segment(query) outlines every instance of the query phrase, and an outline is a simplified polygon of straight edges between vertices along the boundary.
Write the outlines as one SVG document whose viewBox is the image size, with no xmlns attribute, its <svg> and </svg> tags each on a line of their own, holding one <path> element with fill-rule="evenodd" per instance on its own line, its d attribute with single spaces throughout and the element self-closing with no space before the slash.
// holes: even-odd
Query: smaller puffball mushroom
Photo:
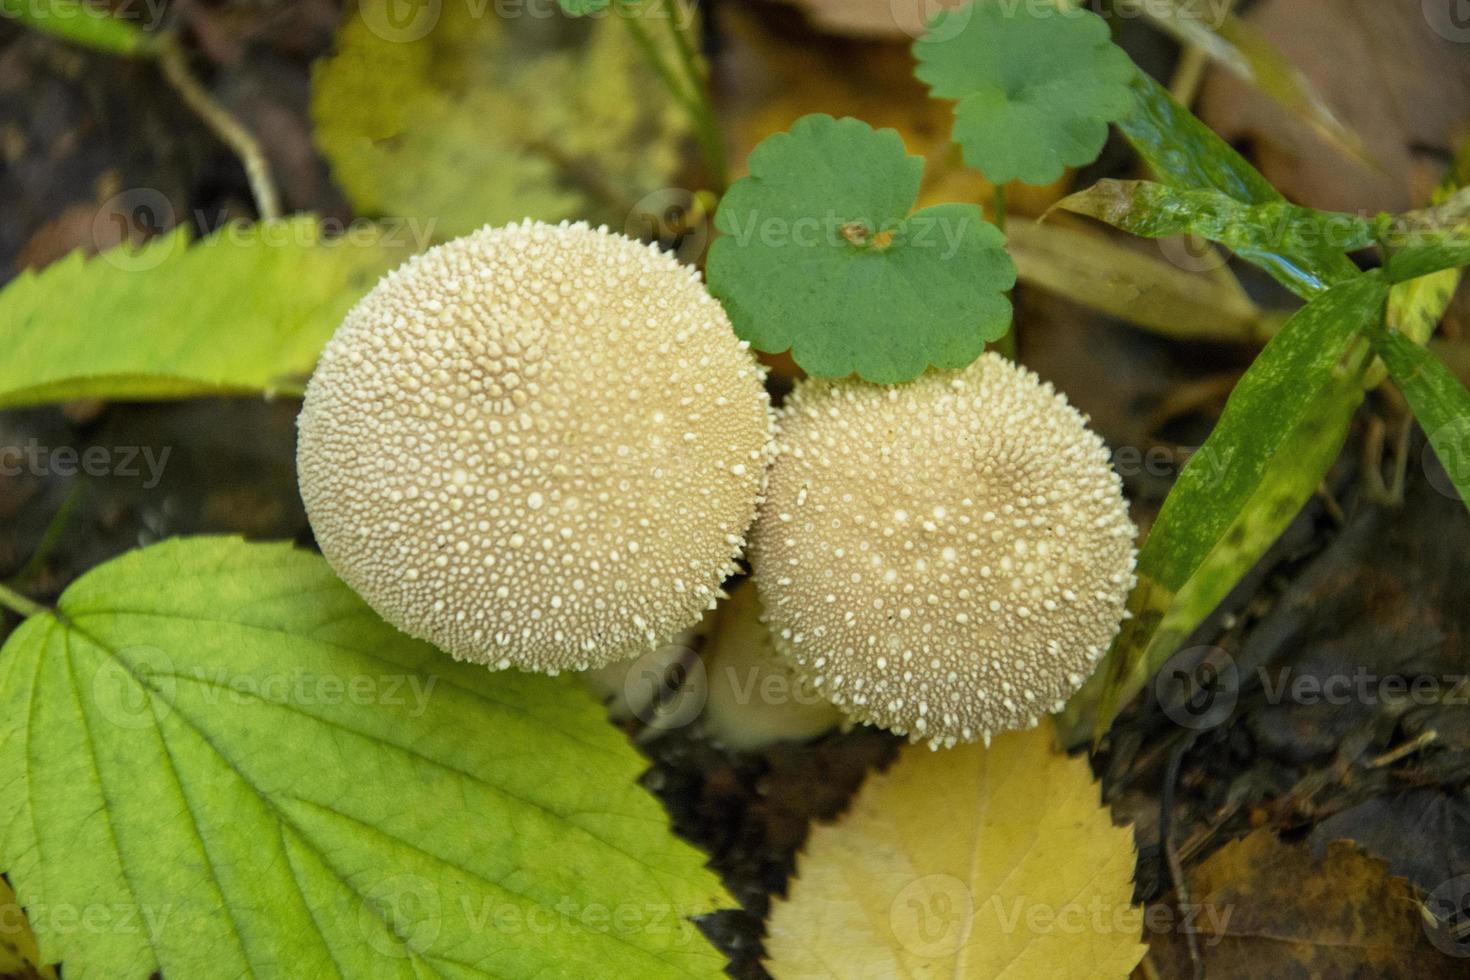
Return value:
<svg viewBox="0 0 1470 980">
<path fill-rule="evenodd" d="M 328 344 L 308 388 L 299 420 L 298 470 L 301 493 L 320 548 L 334 570 L 388 622 L 463 659 L 548 672 L 592 667 L 635 656 L 695 624 L 733 571 L 761 493 L 770 449 L 770 408 L 760 368 L 696 273 L 656 248 L 583 224 L 528 223 L 482 230 L 427 251 L 386 276 L 349 313 Z"/>
<path fill-rule="evenodd" d="M 1134 578 L 1134 528 L 1103 442 L 1053 387 L 994 353 L 959 372 L 932 372 L 907 385 L 887 387 L 852 381 L 804 381 L 788 398 L 778 418 L 777 455 L 752 537 L 751 566 L 779 649 L 851 718 L 942 746 L 989 737 L 994 732 L 1033 726 L 1041 714 L 1058 710 L 1092 670 L 1120 626 Z"/>
<path fill-rule="evenodd" d="M 844 717 L 788 660 L 778 654 L 769 627 L 763 622 L 756 587 L 750 584 L 739 587 L 714 613 L 710 641 L 704 656 L 708 693 L 701 720 L 703 730 L 715 742 L 735 750 L 754 751 L 782 741 L 802 741 L 816 737 L 838 725 Z"/>
</svg>

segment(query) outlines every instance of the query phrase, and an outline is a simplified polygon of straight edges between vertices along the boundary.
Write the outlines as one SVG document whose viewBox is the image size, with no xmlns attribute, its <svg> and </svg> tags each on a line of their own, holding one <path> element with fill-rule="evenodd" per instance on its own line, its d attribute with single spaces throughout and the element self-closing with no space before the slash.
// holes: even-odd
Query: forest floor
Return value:
<svg viewBox="0 0 1470 980">
<path fill-rule="evenodd" d="M 1214 703 L 1193 714 L 1163 711 L 1148 692 L 1118 719 L 1093 760 L 1117 819 L 1134 825 L 1139 850 L 1138 897 L 1165 901 L 1174 885 L 1170 864 L 1188 875 L 1233 839 L 1270 827 L 1332 881 L 1329 843 L 1346 838 L 1426 893 L 1470 872 L 1470 520 L 1393 395 L 1370 396 L 1328 481 L 1256 570 L 1192 638 L 1191 647 L 1223 650 L 1231 667 Z M 82 572 L 123 551 L 172 535 L 207 532 L 311 541 L 293 475 L 295 401 L 213 399 L 172 404 L 88 404 L 0 413 L 0 445 L 138 447 L 138 475 L 100 478 L 45 472 L 0 478 L 0 580 L 46 601 Z M 107 203 L 129 188 L 156 188 L 203 231 L 252 208 L 240 165 L 147 65 L 79 51 L 0 20 L 0 280 L 78 250 L 108 246 Z M 1417 5 L 1365 0 L 1261 0 L 1243 12 L 1286 50 L 1367 141 L 1376 169 L 1345 160 L 1218 72 L 1206 75 L 1196 108 L 1297 202 L 1330 208 L 1398 210 L 1422 203 L 1449 158 L 1448 122 L 1470 107 L 1470 44 L 1423 48 Z M 655 736 L 629 728 L 653 763 L 645 781 L 665 802 L 677 831 L 705 849 L 743 908 L 705 924 L 741 977 L 761 977 L 761 923 L 772 895 L 781 894 L 811 823 L 838 815 L 869 771 L 893 759 L 897 740 L 867 729 L 745 755 L 717 750 L 688 730 Z M 1253 350 L 1244 344 L 1180 343 L 1024 286 L 1017 295 L 1021 359 L 1088 413 L 1117 456 L 1137 524 L 1147 527 L 1185 458 L 1202 441 Z M 711 40 L 718 98 L 739 149 L 805 111 L 853 112 L 943 141 L 947 126 L 908 107 L 925 100 L 907 71 L 905 39 L 854 39 L 819 30 L 784 4 L 716 4 Z M 350 208 L 313 143 L 308 110 L 311 61 L 330 51 L 340 9 L 331 1 L 204 3 L 173 4 L 188 19 L 201 73 L 219 100 L 262 140 L 288 208 L 348 219 Z M 1139 24 L 1125 24 L 1122 41 L 1142 64 L 1169 76 L 1175 47 Z M 1257 302 L 1286 307 L 1289 299 L 1264 277 L 1238 269 Z M 1132 176 L 1126 149 L 1112 146 L 1087 176 Z M 1331 928 L 1280 898 L 1297 938 Z M 1470 319 L 1463 293 L 1443 328 L 1451 342 L 1465 338 Z M 1260 976 L 1286 976 L 1300 943 L 1280 943 L 1281 964 L 1259 963 Z M 1050 202 L 1041 196 L 1017 208 L 1037 212 Z"/>
</svg>

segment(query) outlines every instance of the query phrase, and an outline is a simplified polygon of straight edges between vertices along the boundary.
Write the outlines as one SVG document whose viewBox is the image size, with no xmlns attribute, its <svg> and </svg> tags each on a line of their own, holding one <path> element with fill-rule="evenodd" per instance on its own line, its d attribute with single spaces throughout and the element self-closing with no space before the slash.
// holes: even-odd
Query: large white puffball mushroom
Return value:
<svg viewBox="0 0 1470 980">
<path fill-rule="evenodd" d="M 598 228 L 528 223 L 479 231 L 430 250 L 388 275 L 350 311 L 328 344 L 308 388 L 299 421 L 298 469 L 301 493 L 321 551 L 339 575 L 391 624 L 462 659 L 547 672 L 593 667 L 639 654 L 695 624 L 732 571 L 760 497 L 770 442 L 770 410 L 760 368 L 694 272 L 660 250 Z"/>
<path fill-rule="evenodd" d="M 1079 414 L 1051 386 L 996 354 L 986 354 L 964 371 L 928 374 L 909 384 L 889 388 L 853 381 L 805 381 L 790 394 L 778 418 L 777 456 L 751 542 L 752 569 L 780 650 L 851 718 L 944 746 L 1034 725 L 1041 714 L 1055 711 L 1080 686 L 1119 629 L 1134 576 L 1134 529 L 1107 451 Z"/>
</svg>

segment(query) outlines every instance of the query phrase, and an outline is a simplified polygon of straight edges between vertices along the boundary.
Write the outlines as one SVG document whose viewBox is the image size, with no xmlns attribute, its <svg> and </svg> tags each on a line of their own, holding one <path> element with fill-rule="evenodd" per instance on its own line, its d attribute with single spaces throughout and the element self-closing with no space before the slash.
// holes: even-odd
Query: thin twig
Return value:
<svg viewBox="0 0 1470 980">
<path fill-rule="evenodd" d="M 1176 896 L 1176 907 L 1183 923 L 1189 923 L 1188 908 L 1190 895 L 1181 860 L 1172 840 L 1172 813 L 1177 782 L 1184 757 L 1198 737 L 1199 732 L 1195 731 L 1188 734 L 1170 754 L 1163 779 L 1159 833 L 1161 848 Z M 1184 933 L 1195 980 L 1203 980 L 1204 970 L 1193 926 L 1185 925 Z"/>
<path fill-rule="evenodd" d="M 1438 737 L 1436 729 L 1426 729 L 1413 738 L 1386 752 L 1375 757 L 1367 763 L 1367 768 L 1376 769 L 1388 766 L 1416 752 L 1434 742 Z"/>
<path fill-rule="evenodd" d="M 243 165 L 260 219 L 267 222 L 281 217 L 280 199 L 268 162 L 258 141 L 234 116 L 214 99 L 188 68 L 186 52 L 174 37 L 167 37 L 159 47 L 158 60 L 164 76 L 186 104 L 195 112 L 214 134 L 234 152 Z"/>
</svg>

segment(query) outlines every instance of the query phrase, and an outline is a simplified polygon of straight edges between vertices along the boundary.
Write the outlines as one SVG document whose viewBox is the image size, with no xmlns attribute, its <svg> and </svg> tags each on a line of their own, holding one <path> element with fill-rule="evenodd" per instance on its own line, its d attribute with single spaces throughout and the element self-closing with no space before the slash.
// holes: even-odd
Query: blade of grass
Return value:
<svg viewBox="0 0 1470 980">
<path fill-rule="evenodd" d="M 1389 286 L 1376 276 L 1360 276 L 1332 288 L 1292 317 L 1259 355 L 1234 389 L 1214 431 L 1185 467 L 1160 512 L 1139 556 L 1139 583 L 1128 603 L 1133 618 L 1127 621 L 1091 688 L 1069 708 L 1070 722 L 1092 715 L 1094 736 L 1101 736 L 1122 706 L 1142 690 L 1183 636 L 1226 594 L 1300 508 L 1336 456 L 1345 422 L 1361 390 L 1343 385 L 1342 362 L 1356 336 L 1380 323 Z M 1168 635 L 1157 635 L 1167 619 L 1171 623 Z"/>
<path fill-rule="evenodd" d="M 1374 336 L 1374 347 L 1387 366 L 1394 383 L 1404 395 L 1464 503 L 1470 508 L 1470 447 L 1470 393 L 1440 359 L 1402 334 L 1379 330 Z"/>
<path fill-rule="evenodd" d="M 1277 190 L 1237 152 L 1174 99 L 1164 87 L 1139 70 L 1132 84 L 1136 102 L 1134 112 L 1117 124 L 1120 130 L 1161 182 L 1182 189 L 1214 189 L 1247 204 L 1263 204 L 1285 200 Z M 1359 275 L 1359 269 L 1343 254 L 1308 263 L 1273 251 L 1248 249 L 1236 253 L 1243 259 L 1261 267 L 1289 289 L 1304 297 L 1314 296 L 1334 284 Z"/>
</svg>

